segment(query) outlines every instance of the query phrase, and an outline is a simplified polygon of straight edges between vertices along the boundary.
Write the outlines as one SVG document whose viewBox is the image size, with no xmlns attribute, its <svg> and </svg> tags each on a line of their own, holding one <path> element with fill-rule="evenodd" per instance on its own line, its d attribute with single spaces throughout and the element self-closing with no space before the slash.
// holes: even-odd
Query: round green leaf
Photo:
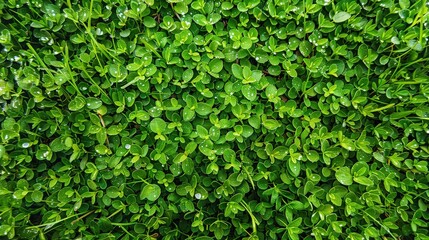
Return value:
<svg viewBox="0 0 429 240">
<path fill-rule="evenodd" d="M 155 118 L 150 122 L 149 126 L 152 132 L 159 134 L 163 132 L 166 129 L 167 125 L 165 121 L 163 119 L 159 118 Z"/>
<path fill-rule="evenodd" d="M 197 106 L 196 111 L 199 115 L 205 116 L 211 113 L 212 112 L 212 108 L 209 104 L 205 103 L 198 102 Z"/>
<path fill-rule="evenodd" d="M 41 202 L 43 199 L 43 194 L 42 192 L 38 190 L 34 190 L 31 194 L 31 199 L 35 202 Z"/>
<path fill-rule="evenodd" d="M 243 86 L 242 86 L 241 90 L 245 98 L 249 100 L 250 101 L 254 101 L 256 100 L 258 96 L 257 95 L 257 91 L 253 86 L 249 85 L 245 85 Z"/>
<path fill-rule="evenodd" d="M 86 103 L 85 98 L 81 97 L 82 96 L 77 96 L 70 101 L 68 105 L 68 109 L 71 111 L 77 111 L 81 109 L 85 106 Z"/>
<path fill-rule="evenodd" d="M 337 13 L 333 16 L 333 21 L 336 23 L 340 23 L 348 20 L 351 16 L 352 15 L 346 12 L 342 11 Z"/>
<path fill-rule="evenodd" d="M 92 109 L 97 109 L 102 106 L 102 101 L 100 99 L 92 97 L 90 97 L 86 99 L 86 104 L 87 108 Z"/>
<path fill-rule="evenodd" d="M 149 184 L 145 186 L 144 186 L 142 190 L 140 195 L 140 199 L 147 199 L 150 201 L 154 201 L 158 199 L 161 194 L 161 188 L 157 185 L 153 184 Z"/>
<path fill-rule="evenodd" d="M 111 186 L 107 188 L 106 193 L 108 197 L 113 198 L 117 198 L 120 194 L 120 189 L 119 191 L 118 187 L 115 186 Z"/>
<path fill-rule="evenodd" d="M 335 176 L 336 178 L 341 184 L 349 186 L 350 185 L 353 183 L 353 178 L 350 172 L 350 168 L 346 167 L 340 167 L 336 172 Z"/>
<path fill-rule="evenodd" d="M 215 73 L 219 73 L 223 68 L 223 61 L 219 59 L 215 59 L 211 61 L 210 61 L 209 65 L 210 69 L 211 72 Z"/>
</svg>

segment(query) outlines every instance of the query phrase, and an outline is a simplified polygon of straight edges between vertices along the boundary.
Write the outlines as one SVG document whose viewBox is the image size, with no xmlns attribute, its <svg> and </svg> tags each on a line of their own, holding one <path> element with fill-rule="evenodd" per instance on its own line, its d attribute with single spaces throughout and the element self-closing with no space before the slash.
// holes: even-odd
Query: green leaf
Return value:
<svg viewBox="0 0 429 240">
<path fill-rule="evenodd" d="M 124 65 L 120 64 L 110 64 L 109 67 L 109 72 L 111 75 L 119 80 L 123 80 L 127 75 L 127 70 Z"/>
<path fill-rule="evenodd" d="M 357 176 L 359 177 L 354 177 L 353 180 L 358 183 L 362 185 L 368 186 L 372 186 L 373 184 L 373 180 L 372 182 L 369 178 L 362 176 Z"/>
<path fill-rule="evenodd" d="M 353 181 L 352 174 L 351 176 L 350 169 L 347 167 L 340 167 L 336 172 L 335 176 L 336 178 L 341 184 L 349 186 L 350 185 L 352 185 Z"/>
<path fill-rule="evenodd" d="M 173 160 L 174 163 L 180 163 L 186 160 L 187 159 L 187 155 L 183 154 L 184 153 L 179 153 Z"/>
<path fill-rule="evenodd" d="M 294 162 L 294 161 L 291 160 L 293 159 L 290 159 L 286 162 L 288 162 L 288 167 L 292 175 L 292 176 L 297 177 L 299 176 L 301 168 L 301 165 L 299 161 Z"/>
<path fill-rule="evenodd" d="M 31 199 L 35 202 L 41 202 L 43 199 L 43 194 L 42 192 L 38 190 L 34 190 L 31 194 Z"/>
<path fill-rule="evenodd" d="M 152 17 L 148 16 L 147 16 L 143 18 L 143 23 L 145 26 L 145 27 L 149 28 L 153 28 L 155 27 L 157 23 L 156 22 Z"/>
<path fill-rule="evenodd" d="M 246 49 L 246 50 L 251 48 L 252 47 L 252 43 L 251 39 L 247 37 L 243 37 L 242 39 L 241 37 L 241 48 Z"/>
<path fill-rule="evenodd" d="M 102 106 L 102 101 L 99 99 L 92 97 L 90 97 L 86 99 L 86 105 L 88 109 L 97 109 Z"/>
<path fill-rule="evenodd" d="M 287 148 L 283 146 L 279 146 L 274 149 L 273 150 L 271 154 L 277 159 L 280 159 L 281 160 L 285 158 L 288 152 L 288 149 Z"/>
<path fill-rule="evenodd" d="M 211 61 L 210 61 L 209 65 L 210 69 L 211 72 L 215 73 L 219 73 L 223 68 L 223 61 L 219 59 L 215 59 Z"/>
<path fill-rule="evenodd" d="M 107 197 L 108 195 L 111 198 L 117 198 L 121 194 L 119 189 L 118 188 L 118 187 L 113 186 L 109 186 L 106 190 Z"/>
<path fill-rule="evenodd" d="M 235 78 L 239 79 L 243 79 L 243 71 L 241 66 L 237 64 L 233 63 L 231 68 L 232 70 L 232 72 Z"/>
<path fill-rule="evenodd" d="M 155 118 L 150 122 L 149 126 L 152 132 L 159 134 L 164 132 L 167 126 L 166 122 L 163 119 L 159 118 Z"/>
<path fill-rule="evenodd" d="M 148 184 L 144 186 L 140 194 L 140 199 L 146 199 L 150 201 L 155 201 L 160 197 L 161 193 L 161 189 L 158 185 L 152 184 Z"/>
<path fill-rule="evenodd" d="M 262 121 L 262 124 L 266 129 L 271 130 L 275 130 L 282 125 L 276 120 L 274 119 L 267 119 Z"/>
<path fill-rule="evenodd" d="M 183 110 L 183 120 L 186 121 L 190 121 L 194 118 L 195 114 L 195 111 L 190 108 L 186 106 Z"/>
<path fill-rule="evenodd" d="M 206 26 L 208 24 L 207 20 L 205 16 L 201 14 L 196 14 L 193 16 L 193 20 L 199 25 L 202 26 Z"/>
<path fill-rule="evenodd" d="M 410 6 L 410 1 L 408 0 L 399 0 L 399 6 L 403 9 L 408 9 Z"/>
<path fill-rule="evenodd" d="M 29 192 L 30 191 L 19 189 L 17 190 L 13 193 L 13 197 L 16 199 L 23 199 Z"/>
<path fill-rule="evenodd" d="M 205 103 L 198 102 L 196 110 L 196 112 L 200 115 L 204 116 L 208 115 L 212 112 L 212 108 L 209 104 Z"/>
<path fill-rule="evenodd" d="M 71 111 L 77 111 L 81 109 L 85 106 L 86 103 L 85 98 L 78 96 L 76 97 L 70 101 L 68 105 L 68 109 Z"/>
<path fill-rule="evenodd" d="M 0 224 L 0 236 L 4 236 L 8 235 L 8 233 L 12 230 L 12 226 L 6 224 L 2 224 L 1 226 Z"/>
<path fill-rule="evenodd" d="M 243 85 L 241 89 L 242 93 L 246 99 L 248 99 L 250 101 L 255 101 L 257 98 L 257 91 L 253 86 L 249 85 Z"/>
<path fill-rule="evenodd" d="M 312 44 L 308 41 L 304 40 L 306 41 L 302 41 L 299 45 L 299 49 L 301 53 L 304 57 L 308 57 L 311 54 L 312 50 Z"/>
<path fill-rule="evenodd" d="M 340 23 L 348 20 L 351 16 L 351 14 L 347 12 L 341 11 L 339 12 L 337 12 L 333 17 L 333 22 L 338 23 Z"/>
</svg>

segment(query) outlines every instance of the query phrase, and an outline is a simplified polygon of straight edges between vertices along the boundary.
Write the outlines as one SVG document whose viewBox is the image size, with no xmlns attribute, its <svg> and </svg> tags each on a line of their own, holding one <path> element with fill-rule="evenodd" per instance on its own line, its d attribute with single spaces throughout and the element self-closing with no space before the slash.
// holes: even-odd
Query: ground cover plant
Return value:
<svg viewBox="0 0 429 240">
<path fill-rule="evenodd" d="M 428 172 L 429 112 L 429 13 L 428 2 L 420 0 L 339 0 L 224 0 L 91 0 L 85 1 L 9 0 L 0 2 L 0 202 L 0 239 L 353 239 L 429 239 L 429 176 Z"/>
</svg>

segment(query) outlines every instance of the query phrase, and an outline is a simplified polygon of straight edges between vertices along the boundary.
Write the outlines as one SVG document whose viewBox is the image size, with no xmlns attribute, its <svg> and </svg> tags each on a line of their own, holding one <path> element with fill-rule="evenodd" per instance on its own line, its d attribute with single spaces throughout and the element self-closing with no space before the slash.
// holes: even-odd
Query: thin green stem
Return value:
<svg viewBox="0 0 429 240">
<path fill-rule="evenodd" d="M 91 22 L 92 16 L 93 4 L 93 0 L 91 0 L 90 3 L 89 14 L 87 26 L 87 31 L 90 32 L 91 30 Z"/>
<path fill-rule="evenodd" d="M 120 225 L 119 227 L 127 234 L 133 238 L 134 239 L 136 239 L 136 236 L 135 236 L 128 231 L 127 232 L 126 228 Z"/>
<path fill-rule="evenodd" d="M 85 213 L 80 213 L 73 215 L 59 220 L 54 222 L 42 224 L 34 226 L 30 226 L 26 228 L 38 228 L 47 226 L 52 225 L 52 226 L 56 224 L 60 223 L 69 219 L 79 216 L 83 214 L 87 214 Z"/>
<path fill-rule="evenodd" d="M 255 185 L 251 176 L 246 167 L 247 166 L 243 166 L 243 168 L 248 178 L 251 183 L 252 187 L 252 189 L 255 189 Z"/>
<path fill-rule="evenodd" d="M 82 95 L 82 94 L 79 89 L 77 85 L 70 67 L 69 62 L 69 56 L 68 45 L 66 42 L 65 47 L 64 60 L 64 64 L 66 67 L 68 72 L 71 79 L 71 81 L 70 83 L 74 88 L 77 91 L 78 95 Z"/>
<path fill-rule="evenodd" d="M 397 238 L 391 233 L 389 228 L 384 225 L 379 221 L 372 216 L 368 213 L 365 211 L 362 212 L 364 213 L 378 224 L 392 236 L 394 240 L 395 239 L 396 240 Z"/>
<path fill-rule="evenodd" d="M 116 226 L 129 226 L 137 224 L 135 222 L 133 223 L 111 223 L 111 225 Z"/>
<path fill-rule="evenodd" d="M 123 207 L 117 210 L 113 213 L 106 218 L 109 219 L 117 214 L 123 210 Z"/>
<path fill-rule="evenodd" d="M 48 75 L 53 79 L 54 79 L 54 77 L 51 71 L 43 61 L 40 57 L 36 51 L 29 42 L 28 44 L 27 42 L 27 45 L 28 47 L 36 58 L 40 65 L 42 65 L 43 69 L 47 71 Z"/>
<path fill-rule="evenodd" d="M 158 57 L 161 58 L 163 57 L 158 53 L 154 47 L 145 40 L 142 38 L 139 40 L 142 41 L 146 48 L 147 48 Z"/>
<path fill-rule="evenodd" d="M 392 104 L 389 104 L 385 106 L 371 110 L 370 112 L 377 112 L 390 108 L 394 107 L 396 104 L 394 103 L 390 103 Z"/>
<path fill-rule="evenodd" d="M 243 206 L 250 216 L 252 221 L 252 228 L 254 233 L 257 233 L 257 227 L 255 226 L 259 225 L 259 223 L 255 216 L 253 214 L 251 210 L 249 205 L 246 202 L 242 201 L 239 203 Z"/>
<path fill-rule="evenodd" d="M 73 225 L 77 222 L 88 216 L 94 212 L 96 210 L 94 210 L 87 212 L 87 213 L 75 220 L 71 222 L 71 225 Z"/>
<path fill-rule="evenodd" d="M 135 78 L 131 81 L 122 86 L 121 89 L 124 89 L 133 84 L 141 80 L 145 80 L 145 77 L 143 76 L 139 76 Z"/>
</svg>

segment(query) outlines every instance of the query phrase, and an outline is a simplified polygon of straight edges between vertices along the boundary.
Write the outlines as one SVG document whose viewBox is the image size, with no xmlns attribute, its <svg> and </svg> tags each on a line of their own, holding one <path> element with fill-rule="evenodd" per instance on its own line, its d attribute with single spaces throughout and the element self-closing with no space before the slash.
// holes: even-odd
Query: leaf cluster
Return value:
<svg viewBox="0 0 429 240">
<path fill-rule="evenodd" d="M 426 1 L 394 0 L 304 0 L 224 0 L 98 0 L 80 1 L 11 0 L 0 2 L 0 190 L 0 236 L 10 239 L 292 239 L 429 239 L 429 174 L 428 170 L 429 148 L 429 7 Z"/>
</svg>

